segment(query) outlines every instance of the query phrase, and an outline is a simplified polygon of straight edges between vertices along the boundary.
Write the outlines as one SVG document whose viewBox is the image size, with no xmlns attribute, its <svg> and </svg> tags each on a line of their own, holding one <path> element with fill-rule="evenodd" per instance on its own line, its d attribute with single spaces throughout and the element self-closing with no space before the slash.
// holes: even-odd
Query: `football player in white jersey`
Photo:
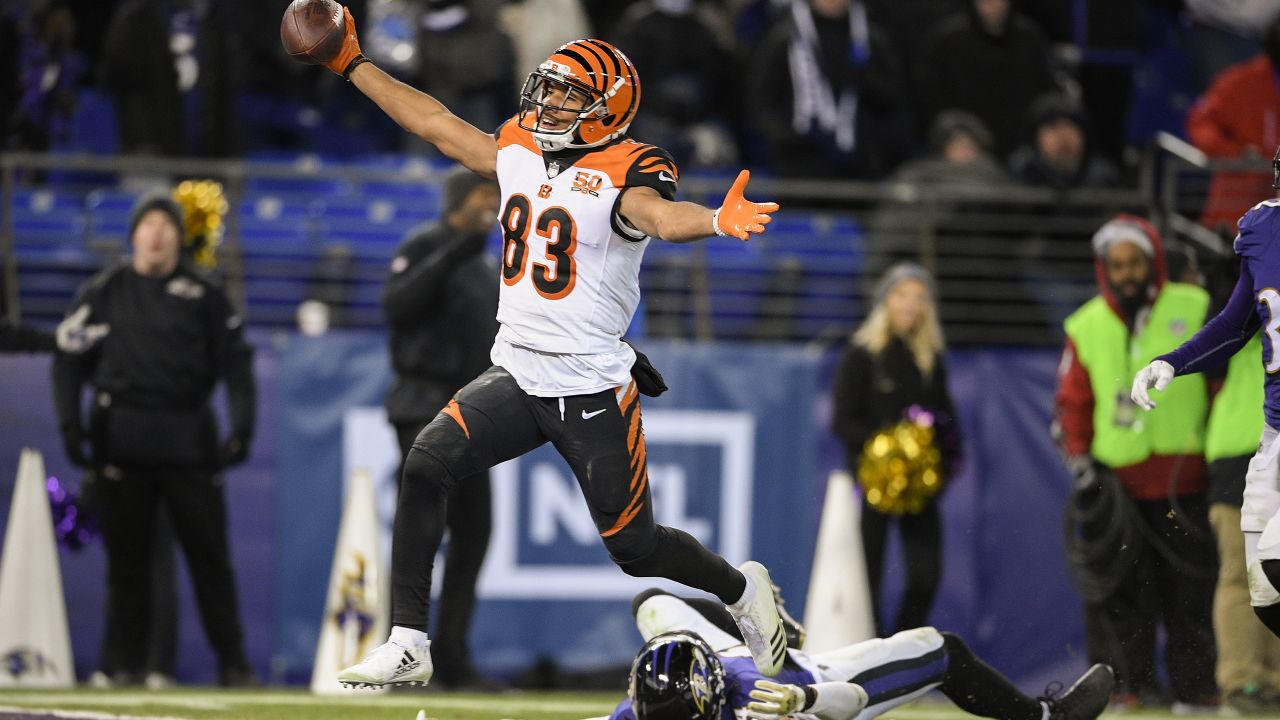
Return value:
<svg viewBox="0 0 1280 720">
<path fill-rule="evenodd" d="M 719 209 L 674 200 L 679 172 L 667 151 L 625 137 L 639 106 L 642 91 L 636 69 L 621 51 L 599 40 L 566 43 L 530 74 L 521 94 L 519 113 L 490 135 L 454 116 L 440 102 L 390 77 L 361 55 L 353 19 L 347 10 L 343 48 L 326 66 L 349 80 L 399 124 L 476 173 L 498 179 L 503 202 L 499 218 L 504 238 L 498 318 L 501 326 L 491 354 L 494 366 L 463 388 L 417 438 L 405 463 L 393 534 L 391 638 L 360 663 L 339 673 L 339 681 L 355 687 L 427 682 L 432 672 L 426 628 L 432 565 L 444 531 L 446 495 L 455 482 L 551 441 L 574 471 L 609 556 L 630 576 L 667 578 L 717 596 L 732 613 L 762 674 L 776 676 L 785 657 L 785 640 L 766 569 L 753 561 L 736 569 L 685 532 L 655 524 L 650 501 L 638 389 L 631 376 L 637 353 L 620 339 L 639 303 L 638 268 L 649 238 L 683 243 L 714 235 L 731 235 L 743 241 L 763 230 L 777 204 L 748 202 L 742 195 L 749 175 L 742 171 Z"/>
</svg>

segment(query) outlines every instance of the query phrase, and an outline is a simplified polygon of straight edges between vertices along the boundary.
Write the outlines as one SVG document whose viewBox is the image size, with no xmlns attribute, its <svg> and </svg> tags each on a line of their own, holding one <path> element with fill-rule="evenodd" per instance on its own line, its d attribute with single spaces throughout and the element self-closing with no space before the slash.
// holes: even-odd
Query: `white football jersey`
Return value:
<svg viewBox="0 0 1280 720">
<path fill-rule="evenodd" d="M 513 374 L 526 392 L 546 396 L 589 393 L 626 383 L 634 354 L 620 339 L 629 326 L 640 299 L 639 269 L 649 238 L 621 222 L 616 211 L 625 187 L 650 186 L 669 199 L 674 198 L 678 174 L 670 155 L 660 148 L 626 139 L 584 151 L 563 151 L 544 158 L 529 132 L 512 119 L 498 131 L 497 176 L 503 200 L 498 219 L 503 236 L 500 297 L 497 318 L 501 324 L 492 359 Z"/>
</svg>

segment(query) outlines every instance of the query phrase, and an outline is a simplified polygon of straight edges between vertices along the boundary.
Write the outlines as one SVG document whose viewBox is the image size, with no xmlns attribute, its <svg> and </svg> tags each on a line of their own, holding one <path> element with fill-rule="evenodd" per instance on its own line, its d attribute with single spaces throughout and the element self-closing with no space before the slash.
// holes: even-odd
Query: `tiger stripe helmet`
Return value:
<svg viewBox="0 0 1280 720">
<path fill-rule="evenodd" d="M 530 131 L 541 149 L 554 152 L 562 149 L 595 147 L 624 135 L 640 107 L 641 89 L 637 71 L 629 59 L 613 45 L 602 40 L 584 39 L 562 45 L 529 75 L 522 90 L 519 123 L 521 128 Z M 542 113 L 548 110 L 576 114 L 576 118 L 566 129 L 552 130 L 542 127 Z"/>
</svg>

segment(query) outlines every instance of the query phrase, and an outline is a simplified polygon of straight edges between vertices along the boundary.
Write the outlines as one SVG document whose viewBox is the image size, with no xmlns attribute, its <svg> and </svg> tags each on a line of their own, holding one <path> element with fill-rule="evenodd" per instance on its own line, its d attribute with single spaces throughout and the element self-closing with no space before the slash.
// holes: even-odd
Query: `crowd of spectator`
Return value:
<svg viewBox="0 0 1280 720">
<path fill-rule="evenodd" d="M 495 127 L 515 110 L 518 84 L 536 62 L 561 43 L 580 36 L 603 37 L 629 53 L 644 78 L 644 106 L 632 134 L 670 149 L 684 168 L 746 165 L 787 177 L 883 179 L 932 154 L 962 116 L 976 153 L 1021 183 L 1058 188 L 1109 187 L 1131 180 L 1138 149 L 1160 129 L 1181 133 L 1216 158 L 1271 152 L 1280 100 L 1268 75 L 1278 53 L 1266 30 L 1276 14 L 1268 2 L 1224 4 L 1190 0 L 349 0 L 370 56 L 394 74 L 432 94 L 479 127 Z M 4 147 L 43 150 L 66 144 L 82 89 L 91 89 L 110 99 L 117 133 L 110 146 L 123 152 L 222 157 L 293 151 L 337 155 L 354 152 L 427 151 L 390 126 L 338 79 L 286 58 L 278 42 L 278 20 L 289 0 L 106 0 L 94 3 L 0 0 L 0 107 L 6 108 Z M 1233 213 L 1239 203 L 1210 204 L 1207 221 Z M 1254 179 L 1225 178 L 1226 193 Z M 1249 109 L 1223 118 L 1222 106 Z"/>
</svg>

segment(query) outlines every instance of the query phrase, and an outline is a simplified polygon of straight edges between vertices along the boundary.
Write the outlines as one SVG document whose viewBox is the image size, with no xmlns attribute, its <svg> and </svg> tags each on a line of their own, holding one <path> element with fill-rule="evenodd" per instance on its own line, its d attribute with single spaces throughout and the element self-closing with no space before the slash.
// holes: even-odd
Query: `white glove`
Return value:
<svg viewBox="0 0 1280 720">
<path fill-rule="evenodd" d="M 58 325 L 55 335 L 59 350 L 71 354 L 82 354 L 90 349 L 110 332 L 110 326 L 106 323 L 90 324 L 86 323 L 92 310 L 88 304 L 83 304 Z"/>
<path fill-rule="evenodd" d="M 755 682 L 755 688 L 749 694 L 755 701 L 748 704 L 747 710 L 750 717 L 778 717 L 793 714 L 803 709 L 805 702 L 805 693 L 800 687 L 790 684 L 780 684 L 764 679 L 760 679 Z"/>
<path fill-rule="evenodd" d="M 1164 391 L 1175 376 L 1174 368 L 1168 363 L 1160 360 L 1155 360 L 1138 372 L 1134 379 L 1131 390 L 1131 399 L 1139 406 L 1147 410 L 1153 410 L 1156 406 L 1155 402 L 1149 397 L 1148 390 L 1153 388 L 1158 391 Z"/>
</svg>

